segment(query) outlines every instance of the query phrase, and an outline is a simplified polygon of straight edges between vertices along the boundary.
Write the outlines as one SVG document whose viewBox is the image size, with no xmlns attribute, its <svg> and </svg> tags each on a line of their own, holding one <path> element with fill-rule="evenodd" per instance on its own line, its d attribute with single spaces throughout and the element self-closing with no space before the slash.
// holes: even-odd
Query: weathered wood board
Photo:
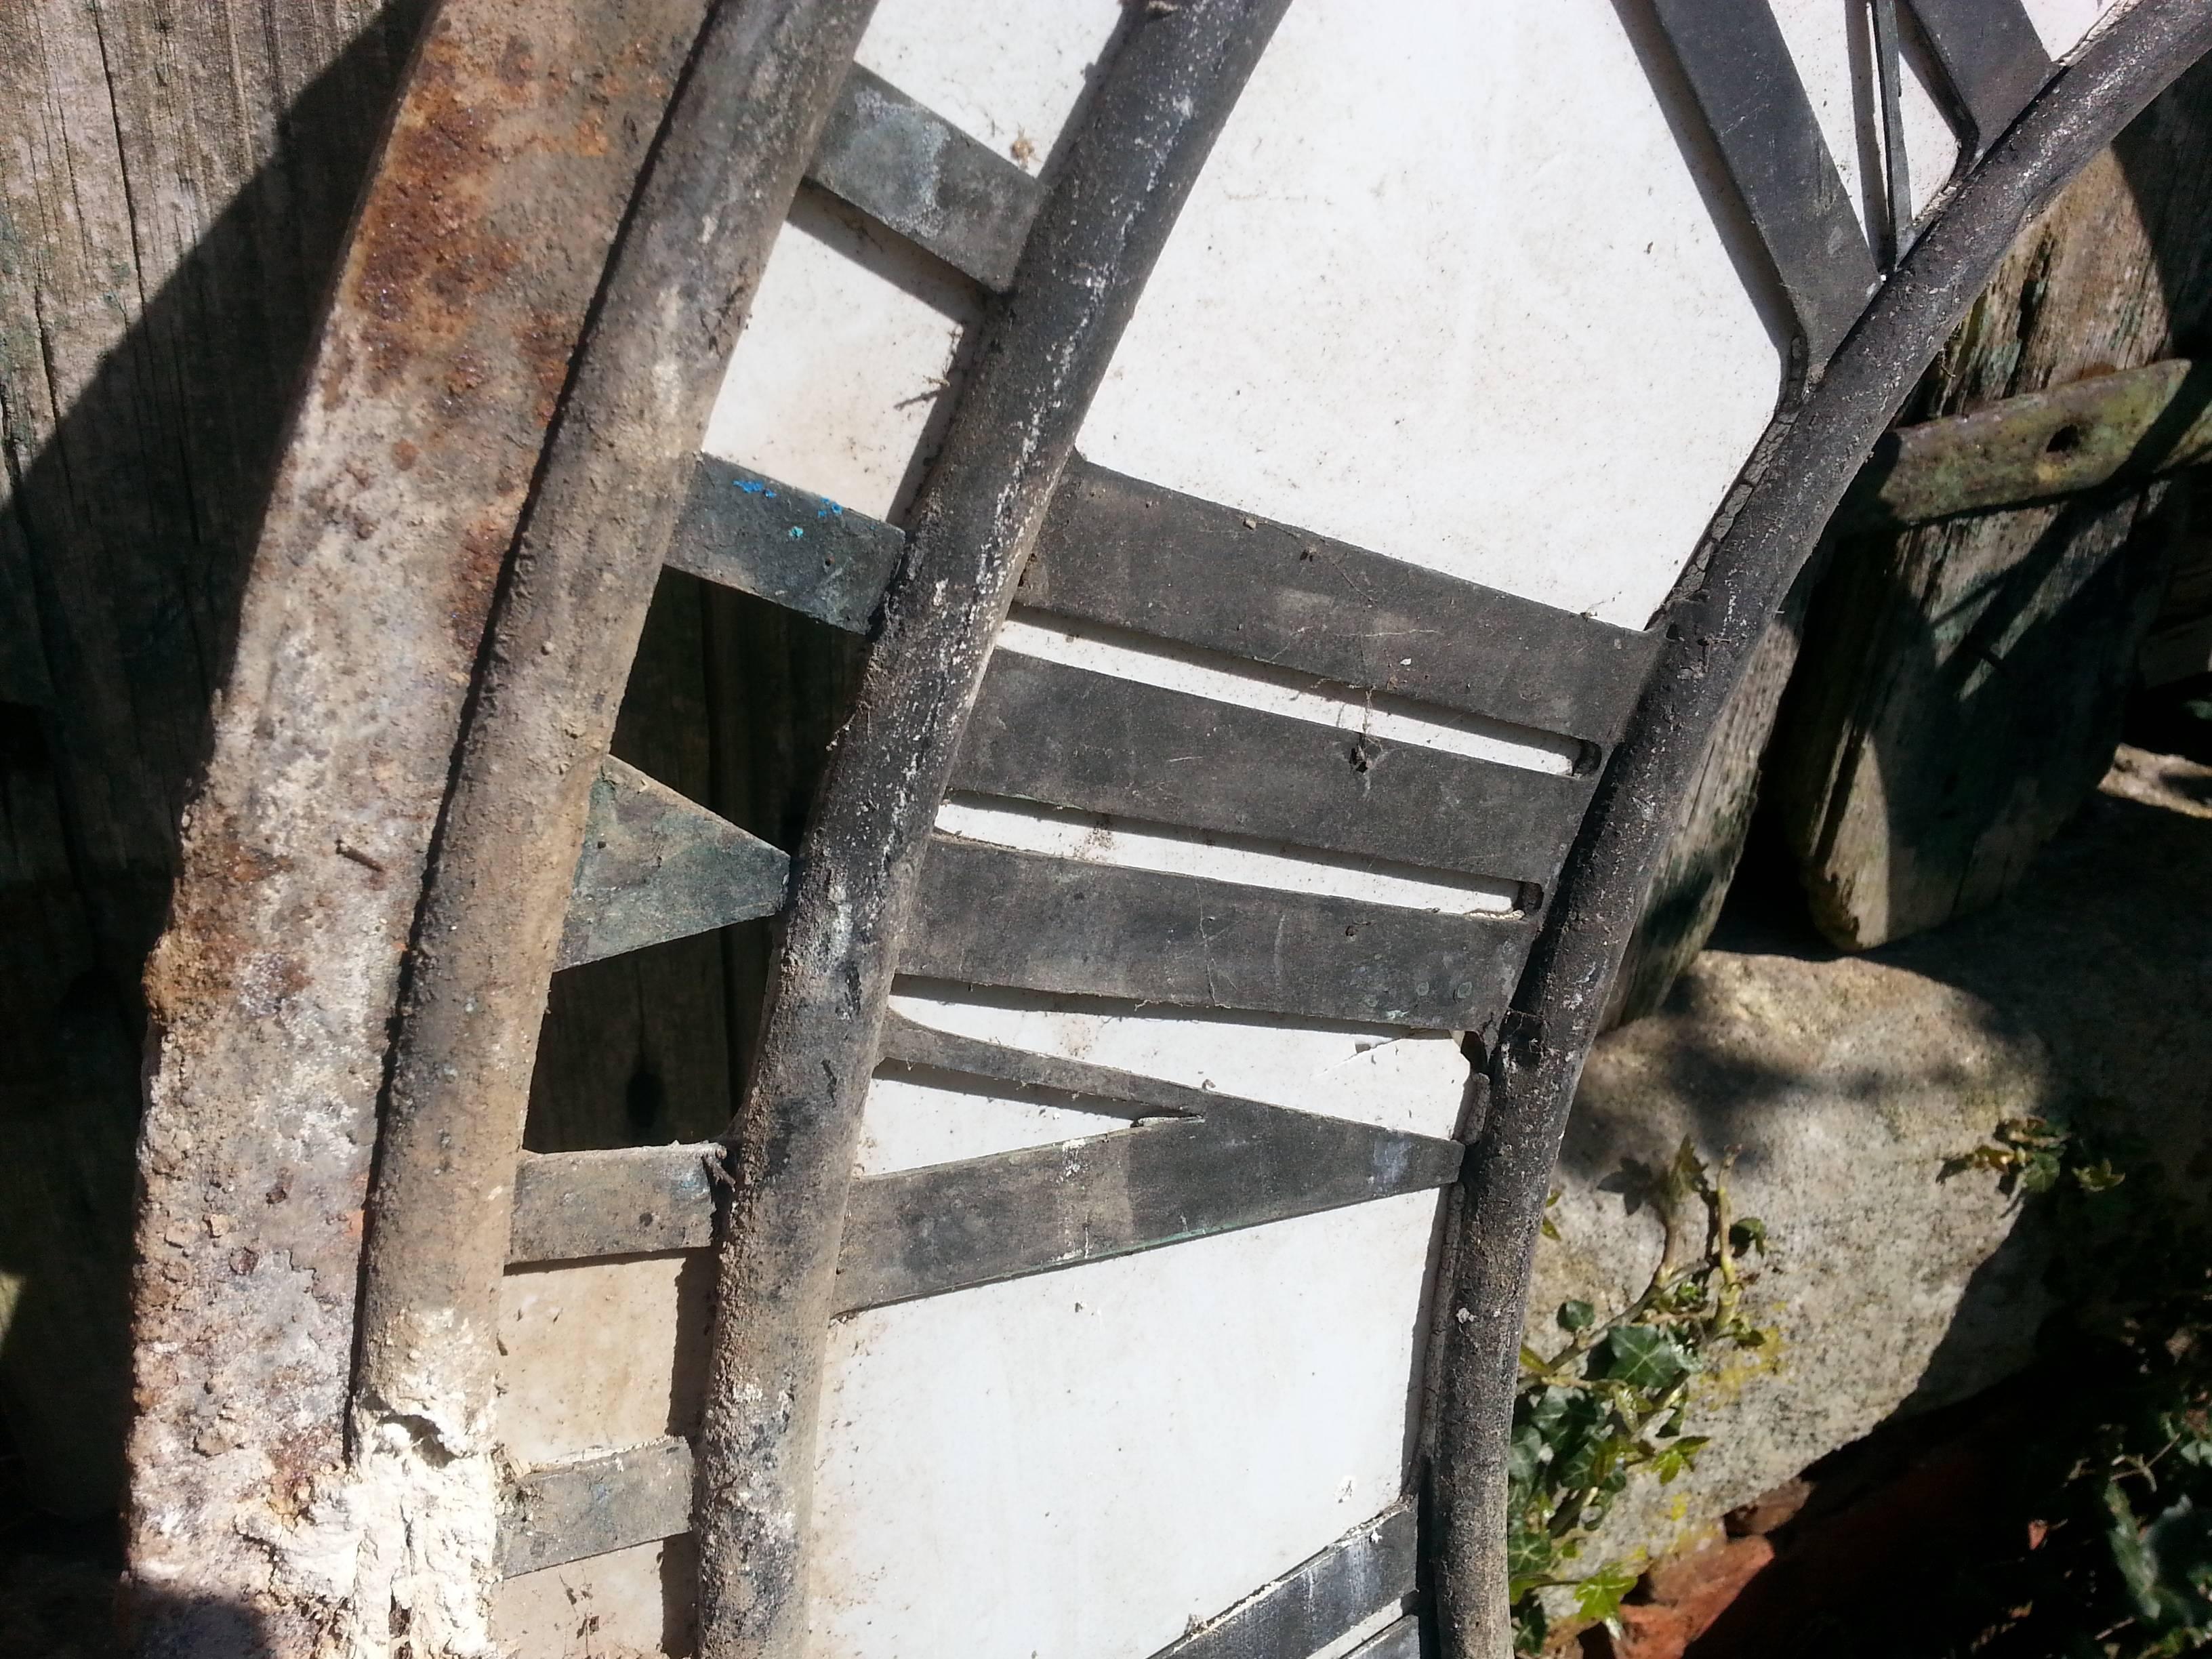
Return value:
<svg viewBox="0 0 2212 1659">
<path fill-rule="evenodd" d="M 2148 489 L 1944 521 L 1898 535 L 1844 543 L 1810 608 L 1798 672 L 1772 750 L 1775 804 L 1820 928 L 1839 946 L 1867 949 L 1989 904 L 2011 889 L 2034 853 L 2095 789 L 2117 742 L 2121 707 L 2163 589 L 2183 497 L 2157 483 Z M 2200 68 L 2076 180 L 2011 254 L 1908 406 L 1908 421 L 1966 413 L 2005 398 L 2171 355 L 2201 328 L 2212 303 L 2212 76 Z"/>
<path fill-rule="evenodd" d="M 2073 574 L 1996 602 L 2021 622 L 2063 611 L 2075 584 L 2118 559 L 2139 507 L 2094 522 L 2047 509 L 1994 513 L 1840 544 L 1827 586 L 1792 595 L 1797 614 L 1812 610 L 1815 656 L 1799 667 L 1801 623 L 1782 618 L 1710 751 L 1612 996 L 1615 1023 L 1650 1012 L 1711 933 L 1761 800 L 1787 794 L 1781 818 L 1832 938 L 1869 944 L 1944 919 L 1971 889 L 1978 902 L 2001 895 L 2027 856 L 2094 787 L 2116 734 L 2116 705 L 2160 583 L 2160 554 L 2147 539 L 2059 626 L 2081 633 L 2054 671 L 2061 725 L 2046 729 L 2024 708 L 2002 757 L 1986 748 L 1990 734 L 1937 717 L 1954 693 L 1936 683 L 1876 690 L 1869 664 L 1906 662 L 1929 603 L 1918 592 L 1941 567 L 2010 570 L 2045 529 L 2052 533 L 2041 551 Z M 2212 212 L 2195 177 L 2204 154 L 2212 88 L 2201 71 L 2166 95 L 2117 149 L 2065 191 L 1990 287 L 1905 413 L 1906 422 L 1970 412 L 2011 396 L 2158 359 L 2186 338 L 2206 300 L 2200 251 Z M 1865 915 L 1880 869 L 1941 836 L 1954 848 L 1924 873 L 1930 890 L 1889 923 Z M 1991 764 L 1969 794 L 1939 805 L 1943 828 L 1902 817 L 1919 785 L 1897 796 L 1901 779 L 1945 780 L 1957 755 L 1984 753 Z M 1836 614 L 1847 586 L 1871 568 L 1884 572 L 1893 609 L 1848 620 Z M 1865 697 L 1881 697 L 1901 736 L 1887 749 L 1864 744 Z M 2059 767 L 2030 799 L 2008 798 L 1999 781 L 2031 769 L 2029 757 Z M 2146 503 L 2177 486 L 2160 484 L 2106 498 Z M 2185 658 L 2194 639 L 2183 611 L 2170 652 Z M 1983 718 L 1993 718 L 2008 696 L 2002 684 L 1982 695 Z M 1850 831 L 1822 826 L 1857 811 Z M 1834 896 L 1866 884 L 1863 902 Z"/>
<path fill-rule="evenodd" d="M 276 9 L 232 0 L 172 9 L 30 2 L 0 12 L 0 1399 L 38 1503 L 70 1515 L 96 1514 L 116 1503 L 129 1380 L 123 1315 L 144 1007 L 139 977 L 167 902 L 182 805 L 208 747 L 209 709 L 228 665 L 246 564 L 312 331 L 424 3 L 420 0 L 349 0 Z"/>
</svg>

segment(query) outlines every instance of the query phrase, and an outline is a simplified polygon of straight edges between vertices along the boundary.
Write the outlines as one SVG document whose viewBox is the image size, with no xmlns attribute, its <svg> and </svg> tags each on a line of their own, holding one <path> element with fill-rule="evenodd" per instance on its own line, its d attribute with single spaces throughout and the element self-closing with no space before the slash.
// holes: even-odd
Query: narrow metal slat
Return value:
<svg viewBox="0 0 2212 1659">
<path fill-rule="evenodd" d="M 645 1446 L 538 1469 L 514 1480 L 502 1497 L 497 1541 L 497 1560 L 501 1574 L 509 1577 L 690 1531 L 693 1485 L 693 1449 L 683 1439 L 669 1437 Z"/>
<path fill-rule="evenodd" d="M 1057 489 L 1017 597 L 1021 605 L 1297 671 L 1355 688 L 1376 690 L 1535 731 L 1609 744 L 1626 721 L 1658 647 L 1656 639 L 1110 471 L 1076 459 Z"/>
<path fill-rule="evenodd" d="M 1190 1090 L 1177 1091 L 1190 1115 L 1104 1133 L 1081 1144 L 1030 1148 L 861 1180 L 854 1183 L 839 1269 L 839 1311 L 846 1312 L 1060 1269 L 1279 1220 L 1444 1186 L 1456 1177 L 1462 1152 L 1458 1143 Z M 1095 1098 L 1125 1099 L 1139 1079 L 1084 1067 Z"/>
<path fill-rule="evenodd" d="M 1406 1499 L 1336 1541 L 1244 1601 L 1152 1656 L 1152 1659 L 1283 1659 L 1310 1655 L 1416 1591 L 1417 1528 L 1414 1504 Z"/>
<path fill-rule="evenodd" d="M 994 656 L 954 767 L 953 788 L 1292 843 L 1300 847 L 1515 881 L 1549 884 L 1563 859 L 1595 781 L 1501 764 L 1265 712 L 1002 650 Z"/>
<path fill-rule="evenodd" d="M 1419 1619 L 1410 1615 L 1394 1622 L 1352 1651 L 1345 1659 L 1422 1659 Z"/>
<path fill-rule="evenodd" d="M 1443 1186 L 1456 1177 L 1462 1152 L 1459 1143 L 1267 1104 L 937 1030 L 891 1016 L 886 1028 L 884 1062 L 946 1073 L 1012 1090 L 1044 1090 L 1081 1109 L 1095 1103 L 1105 1133 L 1080 1151 L 1029 1149 L 855 1182 L 839 1268 L 841 1312 L 1062 1267 L 1300 1214 Z M 510 1261 L 514 1265 L 702 1248 L 713 1242 L 716 1143 L 524 1157 L 517 1170 Z M 1110 1125 L 1158 1118 L 1120 1133 Z"/>
<path fill-rule="evenodd" d="M 2056 69 L 2021 0 L 1902 0 L 1914 17 L 1972 130 L 1966 148 L 1977 155 L 1991 145 L 2048 81 Z"/>
<path fill-rule="evenodd" d="M 693 470 L 687 498 L 666 556 L 666 564 L 725 586 L 750 593 L 850 631 L 865 632 L 905 547 L 899 530 L 823 497 L 763 477 L 720 458 L 702 454 Z"/>
<path fill-rule="evenodd" d="M 1458 916 L 1006 850 L 938 835 L 925 855 L 915 918 L 902 941 L 902 972 L 976 984 L 1444 1030 L 1483 1030 L 1504 1009 L 1534 930 L 1527 915 Z"/>
<path fill-rule="evenodd" d="M 583 845 L 578 860 L 556 968 L 567 968 L 773 913 L 782 906 L 789 873 L 787 855 L 611 756 L 604 761 L 592 788 Z"/>
<path fill-rule="evenodd" d="M 1653 7 L 1747 211 L 1759 233 L 1806 340 L 1812 368 L 1824 364 L 1863 312 L 1878 279 L 1874 258 L 1783 36 L 1765 0 L 1652 0 Z"/>
<path fill-rule="evenodd" d="M 513 1265 L 703 1249 L 714 1241 L 714 1200 L 713 1175 L 723 1151 L 719 1143 L 708 1143 L 553 1154 L 525 1153 L 517 1166 L 507 1261 Z"/>
<path fill-rule="evenodd" d="M 1009 287 L 1031 222 L 1042 200 L 1042 186 L 1019 167 L 866 70 L 854 66 L 808 172 L 811 179 L 995 292 Z"/>
</svg>

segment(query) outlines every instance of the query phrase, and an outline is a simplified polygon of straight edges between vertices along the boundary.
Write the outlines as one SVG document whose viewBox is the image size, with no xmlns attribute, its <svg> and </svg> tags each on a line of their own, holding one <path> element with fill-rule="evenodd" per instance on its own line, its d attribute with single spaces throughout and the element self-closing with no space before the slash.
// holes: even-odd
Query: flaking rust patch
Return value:
<svg viewBox="0 0 2212 1659">
<path fill-rule="evenodd" d="M 206 776 L 185 832 L 169 925 L 145 972 L 154 1046 L 142 1139 L 129 1565 L 149 1644 L 191 1659 L 234 1659 L 234 1629 L 207 1622 L 206 1608 L 250 1607 L 275 1659 L 393 1658 L 390 1584 L 405 1577 L 410 1659 L 490 1652 L 481 1605 L 492 1553 L 495 1486 L 480 1448 L 459 1459 L 422 1449 L 362 1484 L 343 1443 L 368 1164 L 400 963 L 483 625 L 597 276 L 703 8 L 702 0 L 633 0 L 619 9 L 544 0 L 446 0 L 424 42 L 348 253 L 262 529 Z"/>
</svg>

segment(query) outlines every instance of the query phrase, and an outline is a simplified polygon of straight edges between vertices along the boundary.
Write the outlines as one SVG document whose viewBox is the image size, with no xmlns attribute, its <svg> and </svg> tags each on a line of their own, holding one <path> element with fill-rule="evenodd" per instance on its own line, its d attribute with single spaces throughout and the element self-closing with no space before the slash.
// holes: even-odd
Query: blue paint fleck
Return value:
<svg viewBox="0 0 2212 1659">
<path fill-rule="evenodd" d="M 769 489 L 764 483 L 756 480 L 738 479 L 733 481 L 736 487 L 744 493 L 754 495 L 766 494 L 773 496 L 774 492 Z"/>
<path fill-rule="evenodd" d="M 841 505 L 833 501 L 824 498 L 821 507 L 817 508 L 817 518 L 821 519 L 832 515 L 841 517 L 844 510 Z"/>
<path fill-rule="evenodd" d="M 794 526 L 790 527 L 788 533 L 791 538 L 795 539 L 803 538 L 805 532 L 802 526 Z"/>
</svg>

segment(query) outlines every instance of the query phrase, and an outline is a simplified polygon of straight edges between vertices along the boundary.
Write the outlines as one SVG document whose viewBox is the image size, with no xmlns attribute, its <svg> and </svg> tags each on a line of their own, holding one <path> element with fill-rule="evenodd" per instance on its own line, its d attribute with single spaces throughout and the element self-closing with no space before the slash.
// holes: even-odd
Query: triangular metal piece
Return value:
<svg viewBox="0 0 2212 1659">
<path fill-rule="evenodd" d="M 567 968 L 774 913 L 784 902 L 788 875 L 787 855 L 611 756 L 594 781 L 584 843 L 577 865 L 557 967 Z"/>
</svg>

